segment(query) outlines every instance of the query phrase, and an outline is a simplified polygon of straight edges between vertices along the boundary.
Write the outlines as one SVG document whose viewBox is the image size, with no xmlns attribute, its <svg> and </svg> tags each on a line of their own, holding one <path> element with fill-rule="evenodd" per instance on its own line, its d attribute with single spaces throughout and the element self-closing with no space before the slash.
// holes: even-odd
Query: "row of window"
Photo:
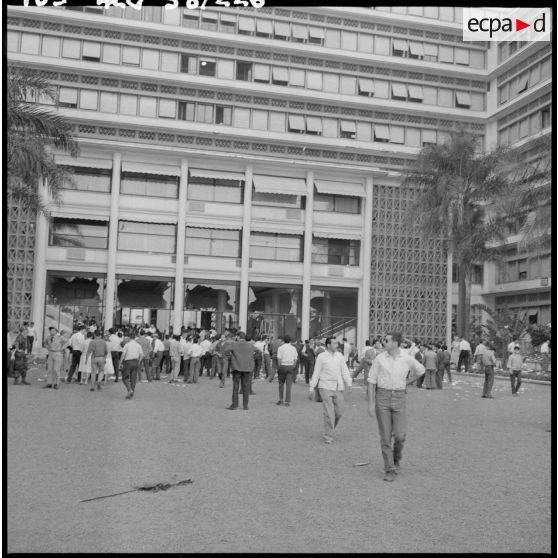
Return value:
<svg viewBox="0 0 558 558">
<path fill-rule="evenodd" d="M 520 50 L 521 50 L 531 43 L 527 41 L 513 41 L 509 42 L 498 42 L 498 63 L 502 62 Z"/>
<path fill-rule="evenodd" d="M 164 254 L 174 254 L 176 249 L 176 226 L 171 224 L 159 224 L 119 221 L 118 231 L 118 250 Z M 52 222 L 49 245 L 53 246 L 80 247 L 92 249 L 108 249 L 108 225 L 104 222 L 69 220 L 56 217 Z M 194 255 L 237 258 L 241 256 L 241 230 L 208 229 L 187 227 L 185 239 L 185 255 Z M 255 232 L 250 233 L 250 258 L 263 260 L 301 262 L 303 255 L 303 235 Z M 360 241 L 313 237 L 312 252 L 312 263 L 355 266 L 359 266 Z"/>
<path fill-rule="evenodd" d="M 551 264 L 550 255 L 540 255 L 535 257 L 519 259 L 508 261 L 498 266 L 497 283 L 501 283 L 536 279 L 550 277 L 551 273 Z"/>
<path fill-rule="evenodd" d="M 499 145 L 512 145 L 521 140 L 537 133 L 544 129 L 550 128 L 552 119 L 551 114 L 551 106 L 549 105 L 513 123 L 498 131 L 498 139 Z"/>
<path fill-rule="evenodd" d="M 462 23 L 463 19 L 463 7 L 441 6 L 431 6 L 427 7 L 413 6 L 374 6 L 372 9 L 383 12 L 390 12 L 397 15 L 406 15 L 422 17 L 449 22 Z"/>
<path fill-rule="evenodd" d="M 114 64 L 137 66 L 145 69 L 178 72 L 223 79 L 238 80 L 292 87 L 297 87 L 337 94 L 354 95 L 413 102 L 445 107 L 466 108 L 480 111 L 485 110 L 485 94 L 431 86 L 391 82 L 387 80 L 367 78 L 257 63 L 224 59 L 143 48 L 48 36 L 43 36 L 40 48 L 41 35 L 24 33 L 21 42 L 21 52 L 28 54 L 41 54 L 45 56 L 63 57 Z M 411 43 L 400 41 L 394 43 L 400 53 L 414 56 L 423 51 Z M 8 31 L 8 49 L 16 52 L 19 47 L 19 32 Z"/>
<path fill-rule="evenodd" d="M 552 78 L 552 72 L 551 57 L 549 57 L 535 64 L 530 68 L 522 72 L 514 78 L 498 88 L 498 101 L 500 105 L 505 103 L 529 89 L 533 87 L 540 82 Z"/>
<path fill-rule="evenodd" d="M 274 111 L 182 101 L 130 94 L 64 87 L 60 87 L 59 98 L 59 107 L 76 108 L 134 116 L 167 118 L 209 124 L 215 124 L 240 128 L 283 133 L 295 133 L 327 137 L 400 144 L 412 147 L 419 147 L 444 141 L 449 134 L 440 131 L 404 126 L 371 123 L 345 119 L 311 116 Z M 468 103 L 470 100 L 465 93 L 456 93 L 456 102 Z M 404 91 L 394 90 L 401 95 Z"/>
<path fill-rule="evenodd" d="M 175 14 L 164 14 L 165 23 L 181 24 L 186 27 L 226 33 L 234 33 L 262 38 L 322 46 L 350 51 L 389 56 L 406 56 L 427 61 L 462 65 L 481 69 L 485 69 L 485 53 L 481 50 L 470 49 L 463 46 L 457 47 L 418 40 L 409 41 L 414 47 L 415 52 L 411 52 L 408 45 L 405 49 L 396 48 L 395 43 L 408 43 L 405 39 L 392 39 L 388 36 L 348 30 L 342 30 L 314 25 L 250 17 L 228 13 L 184 9 L 180 21 L 180 11 L 176 10 Z M 142 14 L 132 13 L 128 10 L 114 9 L 107 11 L 106 15 L 120 17 L 141 19 Z M 145 18 L 154 17 L 161 21 L 160 13 L 151 11 L 145 14 Z"/>
<path fill-rule="evenodd" d="M 244 197 L 244 182 L 226 179 L 219 179 L 195 177 L 189 176 L 187 195 L 188 201 L 203 201 L 242 204 Z M 170 198 L 178 199 L 178 178 L 158 175 L 127 172 L 121 172 L 120 194 Z M 72 181 L 64 184 L 64 188 L 71 189 L 109 193 L 111 189 L 111 171 L 107 170 L 83 168 L 73 168 Z M 353 214 L 361 214 L 361 200 L 357 197 L 329 194 L 322 194 L 315 192 L 314 197 L 313 211 L 320 211 Z M 283 207 L 297 209 L 306 209 L 305 196 L 282 194 L 277 194 L 253 191 L 252 198 L 252 205 L 260 206 Z"/>
</svg>

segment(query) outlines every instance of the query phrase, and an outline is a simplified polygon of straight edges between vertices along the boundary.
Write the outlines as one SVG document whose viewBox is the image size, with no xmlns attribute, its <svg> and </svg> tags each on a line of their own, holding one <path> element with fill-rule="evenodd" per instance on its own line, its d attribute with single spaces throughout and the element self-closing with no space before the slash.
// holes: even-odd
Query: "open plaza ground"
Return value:
<svg viewBox="0 0 558 558">
<path fill-rule="evenodd" d="M 249 411 L 228 411 L 232 387 L 230 378 L 224 390 L 204 375 L 196 386 L 158 382 L 138 384 L 134 399 L 126 401 L 123 384 L 111 381 L 93 394 L 86 386 L 62 384 L 59 390 L 43 390 L 45 370 L 30 370 L 31 387 L 7 385 L 8 552 L 303 552 L 308 553 L 449 552 L 551 552 L 551 387 L 524 382 L 518 398 L 511 397 L 509 383 L 496 379 L 492 400 L 481 399 L 482 379 L 456 375 L 440 392 L 410 388 L 407 397 L 408 429 L 401 471 L 394 483 L 383 482 L 383 466 L 376 420 L 368 417 L 361 379 L 346 396 L 346 409 L 332 445 L 322 444 L 322 406 L 308 400 L 305 382 L 294 384 L 292 407 L 276 407 L 278 384 L 256 379 Z M 160 482 L 176 483 L 187 478 L 194 483 L 158 492 L 135 492 L 89 502 L 83 500 Z"/>
</svg>

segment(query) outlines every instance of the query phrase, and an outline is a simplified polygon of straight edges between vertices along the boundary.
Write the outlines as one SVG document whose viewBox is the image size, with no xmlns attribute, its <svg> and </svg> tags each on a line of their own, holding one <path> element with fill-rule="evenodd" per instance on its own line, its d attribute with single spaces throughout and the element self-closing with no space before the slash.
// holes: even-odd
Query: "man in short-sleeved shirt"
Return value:
<svg viewBox="0 0 558 558">
<path fill-rule="evenodd" d="M 369 416 L 377 418 L 385 470 L 384 480 L 392 482 L 399 470 L 399 465 L 406 436 L 406 386 L 425 374 L 425 369 L 419 361 L 404 352 L 400 347 L 403 339 L 401 333 L 393 333 L 386 336 L 385 346 L 386 351 L 377 355 L 373 362 L 368 378 L 369 386 L 369 399 L 368 412 Z M 393 434 L 394 440 L 393 449 L 391 439 Z"/>
</svg>

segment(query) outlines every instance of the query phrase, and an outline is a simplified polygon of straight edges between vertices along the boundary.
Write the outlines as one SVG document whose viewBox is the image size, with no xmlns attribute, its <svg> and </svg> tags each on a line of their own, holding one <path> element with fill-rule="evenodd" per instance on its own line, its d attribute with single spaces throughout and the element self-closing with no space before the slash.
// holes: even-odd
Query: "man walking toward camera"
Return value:
<svg viewBox="0 0 558 558">
<path fill-rule="evenodd" d="M 374 360 L 368 378 L 369 386 L 368 413 L 371 418 L 377 418 L 385 471 L 384 481 L 393 482 L 399 470 L 402 452 L 406 436 L 406 386 L 425 374 L 425 367 L 414 358 L 399 349 L 403 339 L 401 333 L 392 333 L 386 336 L 385 345 L 386 351 L 378 355 Z M 393 448 L 391 440 L 393 434 L 394 440 Z"/>
<path fill-rule="evenodd" d="M 352 379 L 343 354 L 338 349 L 338 341 L 333 337 L 328 337 L 325 342 L 326 350 L 317 356 L 313 374 L 309 386 L 309 398 L 313 395 L 314 388 L 318 387 L 323 406 L 324 428 L 323 440 L 327 444 L 334 442 L 333 433 L 339 422 L 344 410 L 344 386 L 352 387 Z"/>
</svg>

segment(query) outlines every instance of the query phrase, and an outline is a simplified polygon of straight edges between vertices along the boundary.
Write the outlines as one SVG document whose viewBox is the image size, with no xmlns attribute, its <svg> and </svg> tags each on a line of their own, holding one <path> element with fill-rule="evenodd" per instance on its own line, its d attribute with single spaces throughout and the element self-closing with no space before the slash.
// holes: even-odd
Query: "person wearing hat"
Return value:
<svg viewBox="0 0 558 558">
<path fill-rule="evenodd" d="M 63 354 L 65 346 L 65 341 L 59 333 L 56 327 L 52 326 L 49 329 L 49 335 L 46 339 L 44 345 L 48 352 L 47 379 L 47 383 L 44 387 L 44 389 L 49 388 L 58 389 L 60 378 L 61 369 L 63 361 Z"/>
</svg>

